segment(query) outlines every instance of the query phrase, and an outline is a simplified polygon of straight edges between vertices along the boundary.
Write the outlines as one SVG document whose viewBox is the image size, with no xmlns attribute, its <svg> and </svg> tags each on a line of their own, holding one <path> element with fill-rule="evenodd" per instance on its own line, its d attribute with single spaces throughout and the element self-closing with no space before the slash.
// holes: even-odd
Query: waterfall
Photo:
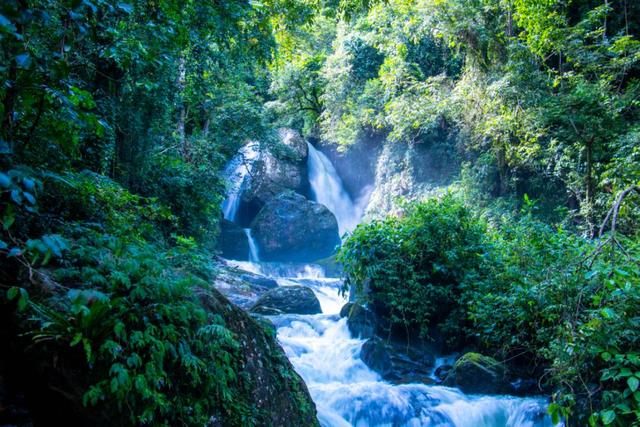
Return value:
<svg viewBox="0 0 640 427">
<path fill-rule="evenodd" d="M 311 288 L 318 298 L 323 314 L 301 315 L 287 314 L 269 317 L 276 327 L 278 339 L 291 363 L 304 380 L 316 405 L 320 424 L 324 427 L 366 427 L 383 426 L 406 427 L 430 426 L 437 427 L 552 427 L 553 423 L 546 413 L 547 401 L 543 398 L 519 398 L 508 396 L 466 395 L 458 389 L 419 383 L 397 385 L 385 381 L 362 361 L 360 353 L 365 340 L 353 337 L 348 328 L 346 318 L 340 318 L 338 313 L 347 300 L 339 291 L 343 282 L 337 278 L 327 278 L 322 266 L 290 263 L 260 263 L 258 245 L 247 227 L 245 232 L 250 248 L 249 261 L 231 261 L 227 263 L 244 270 L 274 278 L 279 286 L 301 285 Z M 344 188 L 342 181 L 328 158 L 309 144 L 309 179 L 315 199 L 333 212 L 338 222 L 341 234 L 353 230 L 362 217 L 364 202 L 354 202 Z M 257 144 L 247 144 L 228 166 L 229 194 L 223 205 L 224 217 L 232 221 L 236 216 L 245 179 L 258 155 Z M 450 357 L 442 356 L 436 359 L 442 363 L 451 363 Z M 366 201 L 366 194 L 358 200 Z"/>
<path fill-rule="evenodd" d="M 259 142 L 249 142 L 241 148 L 229 163 L 225 169 L 224 176 L 229 186 L 227 194 L 227 198 L 223 201 L 222 208 L 224 218 L 230 221 L 234 221 L 240 205 L 242 192 L 246 177 L 251 173 L 255 161 L 259 155 Z"/>
<path fill-rule="evenodd" d="M 249 261 L 253 263 L 258 263 L 260 262 L 258 249 L 257 243 L 253 237 L 251 233 L 251 229 L 249 228 L 245 228 L 244 231 L 247 237 L 249 246 Z"/>
<path fill-rule="evenodd" d="M 309 180 L 315 201 L 326 206 L 336 217 L 341 235 L 346 232 L 352 231 L 358 225 L 363 213 L 365 207 L 360 204 L 355 204 L 345 189 L 343 183 L 331 161 L 321 152 L 316 149 L 309 143 L 307 143 L 309 153 L 308 158 Z"/>
</svg>

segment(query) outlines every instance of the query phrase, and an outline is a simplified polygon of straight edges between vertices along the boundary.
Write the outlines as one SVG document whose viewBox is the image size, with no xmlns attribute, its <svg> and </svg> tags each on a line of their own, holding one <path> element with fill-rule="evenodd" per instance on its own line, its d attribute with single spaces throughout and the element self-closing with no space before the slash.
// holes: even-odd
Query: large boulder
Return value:
<svg viewBox="0 0 640 427">
<path fill-rule="evenodd" d="M 251 309 L 251 313 L 266 315 L 289 314 L 318 314 L 322 312 L 319 301 L 311 289 L 304 286 L 281 286 L 267 292 L 258 299 Z"/>
<path fill-rule="evenodd" d="M 490 357 L 477 353 L 469 353 L 465 354 L 457 360 L 453 367 L 449 370 L 443 384 L 452 387 L 456 387 L 469 394 L 504 394 L 513 392 L 514 388 L 509 381 L 509 373 L 507 367 L 503 364 Z"/>
<path fill-rule="evenodd" d="M 287 261 L 308 262 L 330 256 L 340 243 L 338 225 L 335 217 L 325 206 L 308 200 L 299 194 L 288 190 L 269 200 L 251 223 L 252 234 L 260 249 L 261 259 L 265 261 Z"/>
<path fill-rule="evenodd" d="M 431 376 L 435 362 L 435 358 L 433 350 L 427 347 L 419 346 L 408 346 L 404 343 L 385 340 L 376 337 L 368 340 L 362 345 L 360 357 L 367 366 L 381 375 L 383 379 L 397 383 L 406 383 L 417 382 L 430 384 L 434 382 Z"/>
<path fill-rule="evenodd" d="M 239 260 L 249 260 L 249 244 L 247 236 L 243 228 L 233 222 L 223 219 L 221 223 L 221 229 L 219 241 L 219 248 L 223 257 L 228 259 Z"/>
<path fill-rule="evenodd" d="M 242 196 L 243 211 L 258 212 L 267 201 L 286 190 L 292 190 L 302 194 L 307 194 L 309 190 L 307 163 L 308 150 L 306 142 L 296 131 L 289 129 L 279 129 L 280 143 L 271 145 L 264 149 L 255 163 L 252 173 L 247 179 Z"/>
</svg>

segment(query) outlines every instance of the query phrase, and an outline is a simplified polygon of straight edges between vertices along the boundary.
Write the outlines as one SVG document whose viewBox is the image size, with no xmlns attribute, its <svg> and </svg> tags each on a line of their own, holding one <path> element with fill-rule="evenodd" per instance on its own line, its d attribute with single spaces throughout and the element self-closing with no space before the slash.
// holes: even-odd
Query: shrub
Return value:
<svg viewBox="0 0 640 427">
<path fill-rule="evenodd" d="M 483 234 L 486 225 L 454 196 L 449 194 L 440 199 L 431 199 L 421 203 L 407 206 L 404 217 L 391 217 L 359 226 L 341 248 L 338 258 L 343 265 L 346 277 L 345 286 L 355 285 L 361 297 L 369 302 L 394 325 L 401 326 L 410 334 L 417 332 L 424 337 L 436 331 L 445 332 L 455 341 L 461 342 L 461 332 L 466 318 L 461 300 L 465 284 L 476 276 L 486 249 Z"/>
</svg>

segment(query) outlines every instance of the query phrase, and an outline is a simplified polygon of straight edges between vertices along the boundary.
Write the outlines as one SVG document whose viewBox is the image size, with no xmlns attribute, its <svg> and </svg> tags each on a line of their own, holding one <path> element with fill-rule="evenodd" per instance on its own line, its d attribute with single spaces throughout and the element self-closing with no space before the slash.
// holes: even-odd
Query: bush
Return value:
<svg viewBox="0 0 640 427">
<path fill-rule="evenodd" d="M 465 284 L 477 276 L 486 249 L 484 239 L 485 224 L 454 196 L 449 194 L 439 200 L 434 199 L 408 206 L 403 217 L 391 217 L 359 226 L 341 248 L 338 258 L 343 265 L 346 277 L 345 286 L 355 285 L 361 298 L 365 299 L 394 325 L 404 328 L 409 335 L 417 333 L 424 337 L 439 332 L 447 334 L 451 339 L 450 345 L 460 344 L 464 339 L 461 333 L 466 320 L 462 301 Z"/>
</svg>

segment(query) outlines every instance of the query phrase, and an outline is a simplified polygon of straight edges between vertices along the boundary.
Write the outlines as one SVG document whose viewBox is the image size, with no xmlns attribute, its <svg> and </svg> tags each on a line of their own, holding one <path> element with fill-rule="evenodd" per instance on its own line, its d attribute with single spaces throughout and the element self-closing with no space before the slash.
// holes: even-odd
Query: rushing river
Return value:
<svg viewBox="0 0 640 427">
<path fill-rule="evenodd" d="M 340 318 L 338 313 L 347 300 L 338 293 L 341 283 L 339 278 L 327 278 L 320 267 L 312 265 L 273 263 L 260 263 L 259 250 L 253 241 L 250 230 L 245 230 L 250 244 L 249 262 L 231 262 L 239 268 L 274 278 L 280 286 L 303 285 L 312 289 L 320 301 L 323 314 L 311 315 L 291 315 L 269 316 L 277 328 L 277 337 L 294 367 L 304 380 L 317 407 L 320 424 L 325 427 L 411 426 L 500 427 L 544 427 L 553 425 L 546 413 L 547 401 L 542 398 L 521 398 L 506 396 L 466 395 L 453 388 L 421 384 L 394 385 L 381 379 L 378 374 L 367 367 L 360 358 L 360 350 L 365 341 L 351 336 L 344 318 Z M 361 218 L 363 209 L 348 196 L 335 169 L 327 157 L 309 145 L 309 177 L 315 200 L 332 210 L 339 222 L 341 232 L 353 229 Z M 224 206 L 230 208 L 224 215 L 233 219 L 242 181 Z M 238 161 L 235 168 L 243 168 Z"/>
</svg>

